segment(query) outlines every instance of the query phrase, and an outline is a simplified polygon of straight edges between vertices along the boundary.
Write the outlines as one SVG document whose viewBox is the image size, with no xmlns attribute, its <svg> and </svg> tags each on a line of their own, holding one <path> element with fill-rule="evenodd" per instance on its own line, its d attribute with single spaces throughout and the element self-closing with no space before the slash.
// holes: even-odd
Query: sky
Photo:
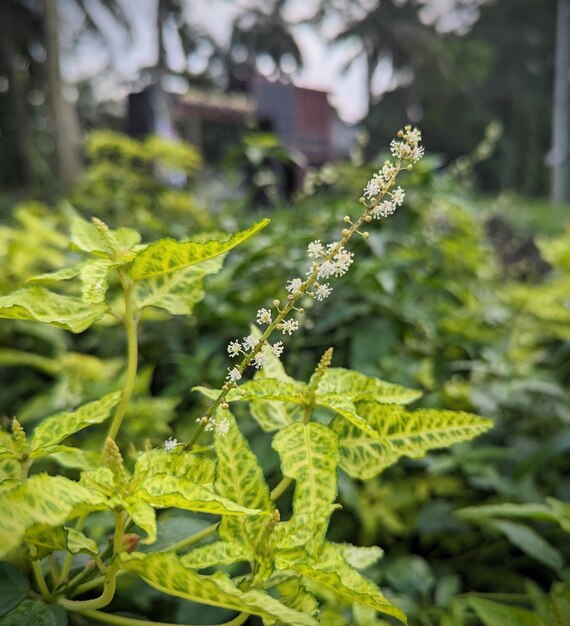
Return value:
<svg viewBox="0 0 570 626">
<path fill-rule="evenodd" d="M 61 33 L 64 52 L 62 66 L 63 76 L 71 85 L 90 78 L 100 99 L 120 99 L 136 88 L 140 69 L 153 64 L 157 55 L 157 35 L 155 25 L 156 0 L 120 0 L 132 34 L 126 37 L 125 30 L 98 0 L 87 0 L 91 17 L 105 35 L 105 44 L 92 35 L 81 30 L 83 15 L 74 0 L 60 0 L 62 23 Z M 369 106 L 366 60 L 359 40 L 350 40 L 331 46 L 328 42 L 344 25 L 336 14 L 332 13 L 316 27 L 299 22 L 312 16 L 318 6 L 318 0 L 289 0 L 285 6 L 285 18 L 292 24 L 291 29 L 303 56 L 303 67 L 292 75 L 293 82 L 299 86 L 329 92 L 329 100 L 343 121 L 350 124 L 357 123 L 366 116 Z M 244 9 L 253 6 L 263 8 L 266 0 L 186 0 L 185 18 L 190 24 L 209 33 L 220 46 L 226 47 L 230 38 L 233 19 Z M 479 5 L 488 0 L 418 0 L 420 20 L 441 32 L 466 32 L 477 19 Z M 186 59 L 173 30 L 165 30 L 169 61 L 173 69 L 181 71 L 188 67 L 197 72 L 203 69 L 207 48 Z M 385 58 L 375 70 L 372 77 L 371 92 L 376 99 L 398 86 L 400 78 L 394 74 L 390 60 Z M 336 0 L 347 12 L 355 17 L 372 8 L 381 0 Z M 270 77 L 273 69 L 270 59 L 259 59 L 259 71 Z M 104 71 L 111 63 L 114 73 Z"/>
</svg>

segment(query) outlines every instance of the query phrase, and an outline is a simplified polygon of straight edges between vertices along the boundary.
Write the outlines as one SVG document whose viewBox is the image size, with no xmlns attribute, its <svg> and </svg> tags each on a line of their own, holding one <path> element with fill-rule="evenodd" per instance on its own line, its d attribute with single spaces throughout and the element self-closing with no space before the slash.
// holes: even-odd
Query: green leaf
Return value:
<svg viewBox="0 0 570 626">
<path fill-rule="evenodd" d="M 172 546 L 194 534 L 203 530 L 211 526 L 211 522 L 193 517 L 184 516 L 186 512 L 177 512 L 177 516 L 166 517 L 167 514 L 160 516 L 157 523 L 157 533 L 158 537 L 151 547 L 140 545 L 138 548 L 144 552 L 151 552 L 168 551 Z"/>
<path fill-rule="evenodd" d="M 121 397 L 121 392 L 115 392 L 105 396 L 99 400 L 87 403 L 73 412 L 62 412 L 46 418 L 40 423 L 33 433 L 31 445 L 33 458 L 43 456 L 42 451 L 48 447 L 59 443 L 71 435 L 91 425 L 101 423 L 108 418 L 112 410 L 118 403 Z"/>
<path fill-rule="evenodd" d="M 429 409 L 422 409 L 410 412 L 399 406 L 381 404 L 374 402 L 359 402 L 356 409 L 377 433 L 377 438 L 370 437 L 345 421 L 338 418 L 334 419 L 330 426 L 338 435 L 340 450 L 340 467 L 352 477 L 363 479 L 372 478 L 394 463 L 403 455 L 419 459 L 430 449 L 446 447 L 458 442 L 468 440 L 488 430 L 492 425 L 491 421 L 468 413 Z"/>
<path fill-rule="evenodd" d="M 28 530 L 25 535 L 25 540 L 40 549 L 40 558 L 56 550 L 68 551 L 73 554 L 77 554 L 81 552 L 85 552 L 89 554 L 98 554 L 98 547 L 95 541 L 91 540 L 82 533 L 74 528 L 61 526 L 53 527 L 42 525 L 36 525 Z"/>
<path fill-rule="evenodd" d="M 276 565 L 279 569 L 293 571 L 330 590 L 336 595 L 346 599 L 373 608 L 378 611 L 391 615 L 406 623 L 406 618 L 403 612 L 389 602 L 374 583 L 363 576 L 346 562 L 342 555 L 342 547 L 331 543 L 324 543 L 318 558 L 312 558 L 306 554 L 280 553 L 276 555 Z"/>
<path fill-rule="evenodd" d="M 67 626 L 67 618 L 64 610 L 60 606 L 54 605 L 47 605 L 40 601 L 30 599 L 26 599 L 20 604 L 10 613 L 0 620 L 0 626 Z"/>
<path fill-rule="evenodd" d="M 180 562 L 186 567 L 198 570 L 214 566 L 229 564 L 241 561 L 252 561 L 255 554 L 242 543 L 236 542 L 217 541 L 208 545 L 199 547 L 192 550 L 180 558 Z"/>
<path fill-rule="evenodd" d="M 243 436 L 232 414 L 227 410 L 218 410 L 216 414 L 216 420 L 227 419 L 230 425 L 228 432 L 222 435 L 215 431 L 215 449 L 217 458 L 216 475 L 214 486 L 216 493 L 233 501 L 244 507 L 251 509 L 256 509 L 270 513 L 274 508 L 262 470 L 247 441 Z M 260 539 L 267 522 L 266 518 L 262 518 L 243 520 L 225 518 L 220 525 L 219 533 L 222 538 L 230 542 L 234 541 L 257 544 Z"/>
<path fill-rule="evenodd" d="M 289 608 L 267 594 L 258 590 L 242 591 L 233 584 L 227 575 L 218 572 L 211 576 L 199 575 L 182 563 L 181 558 L 172 553 L 164 553 L 144 555 L 140 553 L 134 553 L 130 555 L 121 554 L 120 565 L 124 569 L 138 573 L 140 577 L 153 587 L 168 594 L 196 602 L 254 614 L 266 619 L 277 619 L 291 626 L 317 626 L 317 622 L 311 617 Z"/>
<path fill-rule="evenodd" d="M 525 609 L 517 607 L 500 604 L 496 602 L 480 598 L 469 598 L 469 604 L 486 626 L 547 626 L 539 616 Z"/>
<path fill-rule="evenodd" d="M 44 524 L 50 526 L 59 526 L 71 519 L 89 512 L 106 508 L 106 501 L 103 496 L 90 490 L 79 484 L 61 476 L 54 477 L 43 474 L 31 476 L 24 484 L 2 494 L 2 506 L 0 510 L 0 535 L 3 539 L 0 545 L 0 558 L 19 545 L 27 529 L 37 524 Z"/>
<path fill-rule="evenodd" d="M 16 291 L 8 295 L 0 297 L 0 318 L 27 320 L 32 320 L 51 324 L 76 333 L 84 331 L 107 312 L 108 307 L 105 303 L 95 304 L 88 304 L 75 297 L 58 295 L 42 287 L 34 286 Z"/>
<path fill-rule="evenodd" d="M 191 452 L 176 451 L 170 452 L 163 450 L 151 450 L 142 454 L 136 462 L 133 480 L 136 484 L 142 484 L 151 475 L 167 473 L 182 478 L 188 479 L 195 483 L 202 484 L 214 484 L 215 464 L 213 459 Z"/>
<path fill-rule="evenodd" d="M 532 558 L 558 572 L 560 572 L 564 565 L 564 560 L 562 554 L 532 529 L 525 525 L 505 520 L 496 520 L 490 523 L 507 537 L 510 542 Z"/>
<path fill-rule="evenodd" d="M 395 404 L 408 404 L 422 396 L 421 391 L 409 389 L 399 385 L 386 382 L 376 378 L 366 376 L 358 372 L 341 368 L 329 368 L 325 373 L 318 387 L 318 394 L 334 393 L 356 402 L 373 400 L 380 403 Z"/>
<path fill-rule="evenodd" d="M 17 606 L 28 594 L 30 590 L 30 585 L 27 577 L 17 568 L 10 563 L 0 562 L 0 617 L 4 616 Z"/>
<path fill-rule="evenodd" d="M 161 239 L 150 245 L 136 255 L 131 268 L 131 275 L 136 281 L 151 278 L 175 272 L 208 260 L 225 253 L 257 233 L 269 223 L 269 219 L 263 219 L 248 229 L 237 233 L 223 241 L 213 240 L 202 242 L 191 241 L 187 242 L 179 242 L 170 238 Z"/>
<path fill-rule="evenodd" d="M 144 481 L 136 495 L 156 508 L 163 508 L 174 507 L 186 510 L 197 511 L 219 515 L 259 515 L 261 510 L 244 507 L 200 485 L 189 480 L 166 474 L 155 474 Z"/>
<path fill-rule="evenodd" d="M 337 495 L 337 468 L 339 457 L 336 435 L 328 427 L 310 421 L 309 423 L 295 423 L 278 432 L 273 439 L 272 446 L 280 455 L 282 471 L 285 476 L 295 479 L 296 483 L 293 499 L 293 515 L 289 524 L 295 526 L 297 516 L 301 518 L 305 527 L 319 526 L 316 536 L 317 547 L 324 538 L 332 505 Z M 326 520 L 323 524 L 323 513 Z"/>
<path fill-rule="evenodd" d="M 558 520 L 556 515 L 548 506 L 541 504 L 527 503 L 523 504 L 501 503 L 502 504 L 476 506 L 468 507 L 455 511 L 455 514 L 464 519 L 471 520 L 477 520 L 500 517 L 513 518 L 523 518 L 556 523 Z"/>
</svg>

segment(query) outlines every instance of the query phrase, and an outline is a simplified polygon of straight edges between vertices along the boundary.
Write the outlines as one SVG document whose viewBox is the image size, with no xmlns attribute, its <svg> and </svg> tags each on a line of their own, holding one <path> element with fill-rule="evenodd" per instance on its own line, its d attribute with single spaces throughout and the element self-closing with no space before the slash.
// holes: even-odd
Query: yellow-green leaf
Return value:
<svg viewBox="0 0 570 626">
<path fill-rule="evenodd" d="M 0 535 L 2 539 L 0 546 L 0 558 L 6 555 L 10 550 L 19 545 L 27 529 L 37 524 L 52 526 L 58 526 L 71 519 L 89 512 L 106 508 L 106 499 L 100 494 L 86 488 L 79 484 L 61 476 L 53 477 L 42 473 L 31 477 L 26 482 L 11 490 L 3 492 L 0 513 Z"/>
<path fill-rule="evenodd" d="M 330 427 L 337 433 L 340 447 L 340 466 L 351 476 L 362 479 L 368 479 L 379 474 L 387 467 L 395 463 L 402 455 L 420 459 L 429 449 L 446 447 L 455 443 L 471 439 L 492 428 L 492 421 L 468 413 L 431 409 L 422 409 L 414 411 L 406 411 L 402 406 L 381 404 L 376 402 L 359 402 L 356 410 L 376 431 L 377 437 L 370 437 L 342 419 L 335 418 Z"/>
<path fill-rule="evenodd" d="M 343 556 L 347 563 L 358 570 L 366 569 L 376 563 L 383 556 L 384 552 L 379 546 L 357 546 L 347 543 L 338 544 Z"/>
<path fill-rule="evenodd" d="M 279 569 L 292 571 L 305 577 L 330 590 L 335 594 L 352 602 L 356 602 L 373 608 L 378 611 L 391 615 L 406 623 L 406 618 L 403 612 L 388 601 L 375 584 L 350 566 L 342 556 L 342 548 L 336 544 L 324 543 L 317 559 L 304 555 L 281 553 L 276 556 L 276 564 Z"/>
<path fill-rule="evenodd" d="M 202 484 L 210 484 L 214 483 L 215 464 L 212 458 L 190 452 L 176 451 L 170 452 L 163 450 L 152 450 L 142 453 L 136 463 L 133 481 L 143 484 L 148 477 L 155 474 L 168 474 L 190 480 L 195 483 Z"/>
<path fill-rule="evenodd" d="M 123 257 L 128 260 L 128 252 L 141 241 L 140 233 L 132 229 L 122 228 L 113 231 L 101 223 L 100 227 L 96 226 L 93 222 L 86 221 L 76 214 L 71 216 L 71 228 L 70 239 L 73 246 L 81 250 L 95 255 L 114 258 Z"/>
<path fill-rule="evenodd" d="M 128 497 L 119 501 L 134 523 L 147 533 L 147 537 L 141 542 L 144 544 L 151 544 L 155 542 L 157 537 L 156 511 L 150 505 L 139 498 L 135 497 Z"/>
<path fill-rule="evenodd" d="M 386 382 L 376 378 L 366 376 L 358 372 L 341 368 L 328 368 L 318 386 L 318 394 L 334 393 L 356 402 L 373 400 L 380 403 L 401 404 L 407 404 L 417 399 L 422 395 L 420 391 L 406 388 L 402 386 Z"/>
<path fill-rule="evenodd" d="M 45 448 L 59 443 L 71 435 L 91 425 L 101 423 L 108 418 L 112 410 L 118 403 L 122 392 L 115 392 L 105 396 L 99 400 L 87 403 L 73 412 L 62 412 L 46 418 L 40 423 L 33 433 L 31 445 L 33 458 L 43 456 L 42 452 Z"/>
<path fill-rule="evenodd" d="M 131 275 L 136 281 L 172 273 L 203 262 L 225 253 L 257 233 L 269 223 L 269 219 L 263 219 L 248 229 L 237 233 L 222 241 L 214 240 L 203 242 L 180 242 L 170 238 L 161 239 L 150 245 L 136 255 L 131 268 Z"/>
<path fill-rule="evenodd" d="M 328 521 L 331 506 L 337 496 L 337 467 L 339 459 L 338 444 L 335 434 L 327 427 L 321 424 L 310 422 L 306 423 L 295 423 L 278 432 L 273 439 L 272 446 L 280 455 L 282 471 L 285 476 L 295 479 L 296 483 L 293 499 L 293 516 L 290 521 L 293 526 L 297 515 L 303 519 L 304 526 L 309 528 L 318 523 L 320 528 L 316 538 L 316 546 L 324 537 L 327 525 L 322 523 L 324 512 Z"/>
<path fill-rule="evenodd" d="M 8 295 L 0 297 L 0 318 L 39 321 L 57 326 L 75 333 L 84 331 L 107 312 L 108 307 L 105 303 L 93 304 L 85 303 L 81 299 L 69 296 L 58 295 L 42 287 L 34 286 L 16 291 Z"/>
<path fill-rule="evenodd" d="M 155 474 L 144 481 L 136 495 L 156 508 L 163 508 L 174 507 L 186 510 L 197 511 L 219 515 L 258 515 L 261 510 L 244 507 L 200 485 L 189 480 L 166 474 Z"/>
<path fill-rule="evenodd" d="M 286 402 L 284 401 L 262 400 L 259 401 L 251 399 L 249 405 L 249 409 L 253 417 L 264 431 L 269 432 L 279 430 L 296 421 L 302 419 L 303 411 L 303 407 L 297 403 Z M 298 384 L 295 380 L 287 375 L 280 360 L 274 356 L 271 350 L 266 345 L 262 350 L 267 360 L 264 367 L 255 374 L 254 381 L 264 381 L 268 379 L 274 379 L 295 385 Z"/>
<path fill-rule="evenodd" d="M 86 536 L 81 532 L 74 528 L 61 526 L 52 527 L 44 525 L 36 525 L 25 532 L 25 540 L 40 549 L 40 555 L 48 554 L 56 550 L 68 551 L 73 554 L 84 552 L 91 554 L 98 554 L 98 547 L 96 542 Z"/>
<path fill-rule="evenodd" d="M 242 591 L 235 586 L 226 574 L 219 572 L 211 576 L 199 575 L 189 568 L 184 566 L 179 557 L 172 553 L 164 553 L 144 555 L 140 553 L 134 553 L 130 555 L 120 555 L 120 564 L 122 569 L 135 572 L 151 586 L 168 594 L 196 602 L 254 614 L 266 619 L 276 619 L 291 626 L 317 626 L 317 622 L 309 616 L 289 608 L 267 594 L 258 590 Z"/>
<path fill-rule="evenodd" d="M 197 570 L 215 566 L 223 565 L 241 561 L 252 561 L 254 557 L 253 551 L 242 543 L 235 542 L 218 541 L 207 545 L 199 547 L 194 549 L 180 557 L 180 562 L 186 567 Z"/>
<path fill-rule="evenodd" d="M 353 401 L 348 398 L 336 393 L 324 393 L 322 394 L 316 394 L 316 401 L 317 405 L 328 409 L 340 415 L 358 429 L 367 433 L 374 438 L 379 438 L 376 432 L 363 417 L 358 414 L 356 407 Z"/>
<path fill-rule="evenodd" d="M 248 443 L 241 433 L 234 417 L 228 410 L 220 410 L 215 414 L 218 420 L 227 419 L 230 425 L 227 434 L 220 434 L 215 430 L 215 448 L 217 457 L 216 476 L 214 487 L 217 493 L 246 508 L 272 512 L 274 508 L 262 470 Z M 252 542 L 256 544 L 259 540 L 266 523 L 266 518 L 261 518 L 244 520 L 224 518 L 218 532 L 222 538 L 228 541 Z"/>
<path fill-rule="evenodd" d="M 202 279 L 202 274 L 196 273 L 192 267 L 185 270 L 147 279 L 137 283 L 134 292 L 134 301 L 139 308 L 150 307 L 156 307 L 164 309 L 174 315 L 190 315 L 195 305 L 203 299 L 205 295 Z"/>
</svg>

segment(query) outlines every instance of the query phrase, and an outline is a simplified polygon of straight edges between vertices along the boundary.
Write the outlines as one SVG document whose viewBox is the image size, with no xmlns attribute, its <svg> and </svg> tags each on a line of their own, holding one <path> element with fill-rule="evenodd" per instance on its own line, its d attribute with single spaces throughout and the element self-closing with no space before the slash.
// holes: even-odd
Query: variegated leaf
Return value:
<svg viewBox="0 0 570 626">
<path fill-rule="evenodd" d="M 178 477 L 190 480 L 195 483 L 202 484 L 210 484 L 214 483 L 215 464 L 213 459 L 193 452 L 174 451 L 170 452 L 163 450 L 151 450 L 142 454 L 136 462 L 133 483 L 143 483 L 150 475 L 166 473 Z"/>
<path fill-rule="evenodd" d="M 270 513 L 274 508 L 262 470 L 246 439 L 242 435 L 234 417 L 228 410 L 219 410 L 216 414 L 216 420 L 227 419 L 230 425 L 228 432 L 224 434 L 215 433 L 215 448 L 217 457 L 215 487 L 215 492 L 246 508 L 257 509 Z M 260 539 L 268 519 L 262 517 L 244 520 L 227 518 L 223 519 L 219 529 L 220 536 L 227 541 L 236 541 L 244 543 L 256 544 Z"/>
<path fill-rule="evenodd" d="M 116 230 L 112 230 L 104 225 L 100 227 L 96 226 L 95 223 L 84 220 L 79 215 L 75 214 L 71 218 L 71 229 L 70 238 L 72 246 L 85 252 L 100 256 L 117 259 L 119 257 L 123 257 L 125 261 L 128 261 L 130 256 L 128 252 L 141 241 L 141 235 L 135 230 L 127 228 L 120 228 Z"/>
<path fill-rule="evenodd" d="M 282 471 L 285 476 L 295 479 L 296 483 L 293 499 L 293 516 L 289 523 L 294 526 L 296 517 L 300 515 L 304 527 L 309 528 L 318 524 L 320 528 L 315 538 L 316 546 L 321 542 L 325 534 L 331 506 L 337 496 L 337 467 L 339 458 L 337 437 L 329 428 L 321 424 L 310 422 L 306 423 L 295 423 L 278 432 L 273 439 L 272 446 L 280 455 Z"/>
<path fill-rule="evenodd" d="M 341 368 L 328 368 L 318 386 L 318 394 L 334 393 L 347 398 L 355 402 L 373 400 L 380 403 L 399 404 L 408 404 L 422 396 L 420 391 L 406 388 L 396 384 L 386 382 L 376 378 L 366 376 L 358 372 Z"/>
<path fill-rule="evenodd" d="M 287 607 L 269 595 L 259 590 L 242 591 L 234 585 L 227 575 L 219 572 L 211 576 L 200 575 L 182 564 L 181 559 L 172 553 L 148 554 L 134 553 L 130 555 L 121 554 L 120 563 L 122 569 L 135 572 L 151 586 L 166 593 L 192 601 L 254 614 L 266 619 L 276 619 L 291 626 L 317 626 L 317 622 L 309 616 Z"/>
<path fill-rule="evenodd" d="M 0 546 L 0 558 L 6 555 L 10 550 L 19 545 L 26 531 L 35 525 L 59 526 L 69 520 L 92 511 L 106 508 L 106 498 L 100 494 L 88 489 L 81 485 L 61 476 L 54 477 L 43 474 L 31 476 L 26 482 L 11 490 L 6 490 L 2 495 L 2 506 L 0 510 L 0 535 L 2 539 Z"/>
<path fill-rule="evenodd" d="M 372 478 L 394 463 L 402 456 L 420 458 L 430 449 L 446 447 L 455 443 L 471 439 L 492 428 L 492 421 L 468 413 L 431 409 L 422 409 L 410 412 L 399 406 L 382 404 L 375 402 L 359 402 L 356 409 L 375 430 L 379 434 L 377 438 L 370 437 L 344 420 L 337 418 L 333 420 L 331 427 L 338 435 L 340 450 L 340 466 L 351 476 L 362 479 Z"/>
<path fill-rule="evenodd" d="M 216 541 L 216 542 L 196 548 L 192 550 L 180 557 L 180 562 L 186 567 L 197 570 L 242 561 L 252 561 L 254 557 L 253 551 L 242 543 L 236 542 Z"/>
<path fill-rule="evenodd" d="M 248 229 L 237 233 L 223 241 L 213 240 L 202 242 L 191 241 L 187 242 L 180 242 L 170 238 L 160 239 L 147 247 L 136 255 L 131 268 L 131 275 L 137 281 L 156 277 L 172 273 L 203 262 L 225 253 L 257 233 L 269 223 L 269 219 L 263 219 Z"/>
<path fill-rule="evenodd" d="M 61 526 L 53 527 L 42 525 L 36 525 L 25 532 L 25 540 L 39 548 L 41 556 L 48 554 L 56 550 L 68 551 L 72 554 L 77 554 L 81 552 L 85 552 L 91 554 L 98 554 L 98 547 L 96 542 L 86 536 L 81 532 L 74 528 Z"/>
<path fill-rule="evenodd" d="M 244 507 L 192 481 L 165 474 L 155 474 L 144 481 L 136 495 L 156 508 L 165 508 L 174 507 L 186 510 L 197 511 L 219 515 L 259 515 L 261 510 Z"/>
<path fill-rule="evenodd" d="M 81 299 L 69 296 L 58 295 L 42 287 L 34 286 L 19 290 L 7 295 L 0 297 L 0 318 L 38 321 L 54 325 L 75 333 L 84 331 L 107 312 L 108 307 L 105 303 L 93 304 L 85 303 Z"/>
<path fill-rule="evenodd" d="M 318 558 L 312 558 L 305 555 L 281 553 L 276 556 L 276 564 L 279 569 L 293 571 L 330 590 L 335 594 L 352 602 L 356 602 L 373 608 L 378 611 L 391 615 L 406 623 L 406 618 L 403 612 L 388 601 L 375 584 L 350 566 L 343 557 L 341 547 L 331 543 L 324 543 Z"/>
<path fill-rule="evenodd" d="M 32 458 L 43 456 L 42 450 L 59 443 L 71 435 L 91 425 L 101 423 L 108 418 L 112 410 L 118 403 L 122 392 L 115 392 L 105 396 L 99 400 L 87 403 L 73 412 L 64 412 L 45 418 L 34 431 L 31 442 Z"/>
</svg>

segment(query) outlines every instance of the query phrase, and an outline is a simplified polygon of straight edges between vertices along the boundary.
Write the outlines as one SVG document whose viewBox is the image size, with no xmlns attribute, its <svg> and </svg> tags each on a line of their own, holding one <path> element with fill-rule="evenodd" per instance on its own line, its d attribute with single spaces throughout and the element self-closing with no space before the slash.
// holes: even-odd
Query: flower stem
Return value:
<svg viewBox="0 0 570 626">
<path fill-rule="evenodd" d="M 281 480 L 271 492 L 271 499 L 275 502 L 288 488 L 292 482 L 292 479 L 288 477 L 283 477 Z"/>
<path fill-rule="evenodd" d="M 119 276 L 124 295 L 125 307 L 124 324 L 127 335 L 127 366 L 126 381 L 121 400 L 117 408 L 108 432 L 108 437 L 115 440 L 119 431 L 126 412 L 128 404 L 132 396 L 136 380 L 138 361 L 138 338 L 137 334 L 138 320 L 138 312 L 133 302 L 132 291 L 133 287 L 130 279 L 122 269 L 118 269 Z"/>
</svg>

